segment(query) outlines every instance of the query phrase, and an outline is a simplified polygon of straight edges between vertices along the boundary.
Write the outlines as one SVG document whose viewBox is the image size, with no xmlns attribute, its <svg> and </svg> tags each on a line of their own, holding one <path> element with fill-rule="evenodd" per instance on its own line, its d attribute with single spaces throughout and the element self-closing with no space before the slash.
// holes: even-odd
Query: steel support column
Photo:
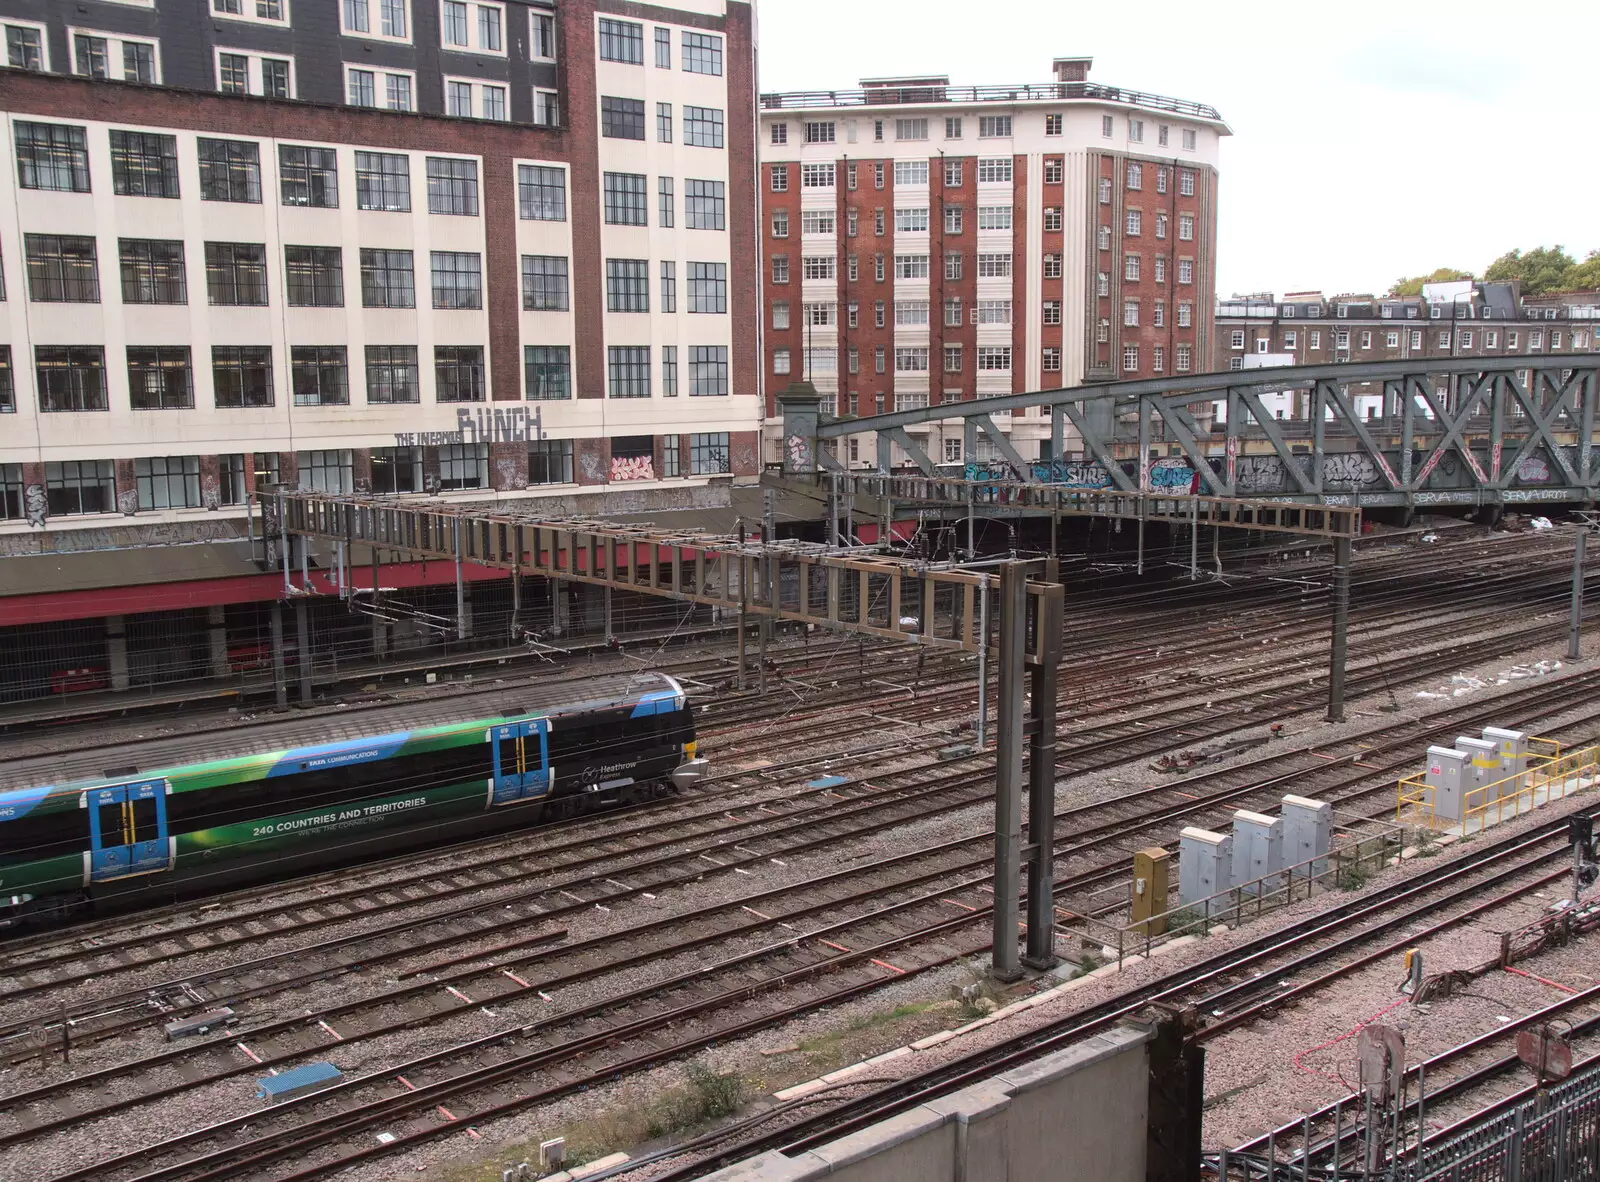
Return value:
<svg viewBox="0 0 1600 1182">
<path fill-rule="evenodd" d="M 1567 655 L 1568 661 L 1578 661 L 1581 656 L 1581 624 L 1584 590 L 1584 567 L 1586 556 L 1588 529 L 1586 525 L 1580 529 L 1576 537 L 1571 592 L 1569 641 Z"/>
<path fill-rule="evenodd" d="M 1025 675 L 1027 584 L 1025 564 L 1011 560 L 1001 566 L 999 601 L 999 631 L 998 712 L 996 726 L 996 773 L 995 864 L 992 958 L 991 974 L 999 981 L 1013 981 L 1020 977 L 1018 930 L 1020 884 L 1023 727 L 1024 721 L 1023 695 Z"/>
<path fill-rule="evenodd" d="M 1329 695 L 1327 718 L 1331 723 L 1344 721 L 1344 696 L 1347 648 L 1347 635 L 1352 544 L 1348 536 L 1335 539 L 1334 549 L 1332 630 L 1330 652 Z"/>
<path fill-rule="evenodd" d="M 275 703 L 278 709 L 285 709 L 287 705 L 287 686 L 283 632 L 282 606 L 280 601 L 273 601 L 270 616 L 273 677 L 274 681 Z"/>
<path fill-rule="evenodd" d="M 300 698 L 303 703 L 311 703 L 313 694 L 312 685 L 311 652 L 309 623 L 305 600 L 301 599 L 295 602 L 295 609 L 298 641 L 297 662 L 300 685 Z"/>
<path fill-rule="evenodd" d="M 1026 947 L 1023 963 L 1031 969 L 1046 970 L 1058 963 L 1054 947 L 1053 863 L 1056 749 L 1055 735 L 1057 675 L 1062 651 L 1064 588 L 1051 577 L 1038 603 L 1035 623 L 1040 660 L 1029 667 L 1030 689 L 1029 718 L 1029 818 L 1028 915 Z M 1047 576 L 1053 575 L 1054 559 L 1047 561 Z"/>
</svg>

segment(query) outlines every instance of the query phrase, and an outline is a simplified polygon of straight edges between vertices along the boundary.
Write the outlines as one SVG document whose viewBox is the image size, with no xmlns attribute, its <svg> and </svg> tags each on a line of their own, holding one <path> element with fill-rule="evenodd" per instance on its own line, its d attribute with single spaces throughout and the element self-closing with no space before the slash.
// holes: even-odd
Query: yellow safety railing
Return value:
<svg viewBox="0 0 1600 1182">
<path fill-rule="evenodd" d="M 1397 785 L 1396 820 L 1440 831 L 1458 831 L 1463 837 L 1522 814 L 1551 797 L 1553 787 L 1570 780 L 1600 775 L 1600 745 L 1564 752 L 1559 741 L 1529 736 L 1524 770 L 1465 791 L 1462 798 L 1462 817 L 1458 820 L 1437 817 L 1432 790 L 1421 773 L 1401 778 Z"/>
</svg>

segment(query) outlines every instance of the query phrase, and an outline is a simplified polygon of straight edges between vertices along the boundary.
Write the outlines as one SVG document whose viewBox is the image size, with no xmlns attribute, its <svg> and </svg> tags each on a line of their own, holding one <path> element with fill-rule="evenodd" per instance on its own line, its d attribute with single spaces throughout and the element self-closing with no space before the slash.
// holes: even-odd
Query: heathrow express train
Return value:
<svg viewBox="0 0 1600 1182">
<path fill-rule="evenodd" d="M 372 720 L 322 710 L 302 721 L 274 723 L 136 745 L 0 764 L 0 924 L 55 918 L 86 907 L 121 909 L 213 893 L 220 888 L 459 840 L 596 805 L 647 798 L 697 781 L 704 773 L 686 693 L 670 676 L 596 677 L 575 688 L 517 691 L 385 709 Z"/>
</svg>

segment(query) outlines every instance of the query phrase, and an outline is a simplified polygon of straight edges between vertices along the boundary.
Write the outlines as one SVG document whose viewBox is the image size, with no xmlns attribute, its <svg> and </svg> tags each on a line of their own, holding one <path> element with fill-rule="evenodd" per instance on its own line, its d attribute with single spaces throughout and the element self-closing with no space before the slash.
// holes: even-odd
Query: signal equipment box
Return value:
<svg viewBox="0 0 1600 1182">
<path fill-rule="evenodd" d="M 1195 827 L 1185 827 L 1180 834 L 1180 901 L 1187 906 L 1199 906 L 1206 912 L 1225 910 L 1225 900 L 1216 900 L 1204 904 L 1200 901 L 1227 890 L 1232 884 L 1232 855 L 1234 840 L 1233 836 Z"/>
<path fill-rule="evenodd" d="M 1294 795 L 1286 795 L 1283 799 L 1283 866 L 1297 866 L 1316 860 L 1309 870 L 1314 874 L 1322 874 L 1326 868 L 1326 856 L 1331 846 L 1332 804 Z"/>
<path fill-rule="evenodd" d="M 1471 758 L 1466 752 L 1438 746 L 1429 746 L 1427 753 L 1427 767 L 1425 773 L 1425 781 L 1431 790 L 1430 795 L 1434 817 L 1450 821 L 1460 821 L 1462 817 L 1462 794 L 1464 790 L 1464 777 Z"/>
<path fill-rule="evenodd" d="M 1280 880 L 1277 873 L 1283 867 L 1283 845 L 1284 823 L 1282 817 L 1272 817 L 1248 810 L 1239 810 L 1234 814 L 1233 885 L 1239 886 L 1261 880 L 1249 889 L 1254 893 L 1260 894 L 1277 888 Z"/>
</svg>

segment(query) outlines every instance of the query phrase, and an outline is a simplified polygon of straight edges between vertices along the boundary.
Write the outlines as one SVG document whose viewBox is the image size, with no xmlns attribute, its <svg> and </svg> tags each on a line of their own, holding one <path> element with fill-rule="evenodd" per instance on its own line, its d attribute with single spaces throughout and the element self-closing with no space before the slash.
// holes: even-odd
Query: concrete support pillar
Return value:
<svg viewBox="0 0 1600 1182">
<path fill-rule="evenodd" d="M 470 639 L 474 633 L 474 625 L 472 595 L 472 586 L 470 582 L 463 581 L 460 586 L 459 604 L 460 612 L 460 639 Z"/>
<path fill-rule="evenodd" d="M 106 617 L 107 663 L 111 688 L 117 692 L 126 692 L 129 688 L 130 682 L 128 665 L 124 617 L 120 615 Z"/>
<path fill-rule="evenodd" d="M 228 656 L 228 644 L 226 626 L 226 608 L 221 605 L 212 605 L 207 610 L 208 644 L 211 676 L 216 679 L 227 679 L 231 674 L 231 668 Z"/>
<path fill-rule="evenodd" d="M 557 637 L 566 636 L 571 630 L 570 607 L 567 595 L 567 584 L 564 580 L 554 579 L 548 584 L 551 601 L 552 634 Z"/>
<path fill-rule="evenodd" d="M 1028 916 L 1026 948 L 1023 963 L 1030 968 L 1046 971 L 1057 963 L 1054 947 L 1053 857 L 1055 802 L 1057 679 L 1062 646 L 1064 589 L 1052 579 L 1040 599 L 1036 624 L 1043 660 L 1029 668 L 1031 684 L 1027 723 L 1030 765 L 1029 791 Z M 1054 558 L 1047 561 L 1047 568 L 1057 564 Z"/>
<path fill-rule="evenodd" d="M 388 623 L 375 615 L 372 619 L 372 654 L 377 657 L 383 657 L 388 653 L 390 639 Z"/>
</svg>

